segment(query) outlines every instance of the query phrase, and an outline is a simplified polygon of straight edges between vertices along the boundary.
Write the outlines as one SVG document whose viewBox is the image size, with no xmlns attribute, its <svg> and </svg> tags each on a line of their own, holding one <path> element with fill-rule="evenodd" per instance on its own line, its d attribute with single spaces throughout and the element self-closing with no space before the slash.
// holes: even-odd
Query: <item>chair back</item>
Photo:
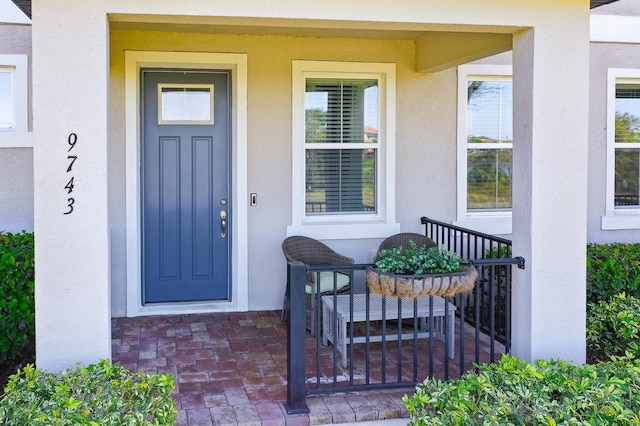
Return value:
<svg viewBox="0 0 640 426">
<path fill-rule="evenodd" d="M 413 233 L 399 233 L 391 236 L 382 241 L 378 248 L 378 252 L 395 247 L 401 247 L 402 253 L 405 253 L 408 248 L 410 248 L 410 241 L 412 241 L 416 244 L 416 248 L 424 247 L 428 248 L 437 247 L 437 244 L 430 238 L 424 235 Z"/>
<path fill-rule="evenodd" d="M 354 264 L 354 259 L 342 255 L 336 252 L 321 242 L 312 238 L 301 236 L 292 236 L 286 238 L 282 244 L 282 250 L 287 261 L 292 262 L 298 261 L 307 265 L 337 265 Z"/>
</svg>

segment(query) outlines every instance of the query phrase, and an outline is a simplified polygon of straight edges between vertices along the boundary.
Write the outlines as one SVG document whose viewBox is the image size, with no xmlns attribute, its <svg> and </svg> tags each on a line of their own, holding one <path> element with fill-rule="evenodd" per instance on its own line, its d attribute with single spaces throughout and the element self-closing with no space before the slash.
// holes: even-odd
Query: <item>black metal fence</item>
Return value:
<svg viewBox="0 0 640 426">
<path fill-rule="evenodd" d="M 465 311 L 466 321 L 473 325 L 479 325 L 479 331 L 489 334 L 491 338 L 503 343 L 509 350 L 511 339 L 510 325 L 511 311 L 511 265 L 515 264 L 524 269 L 524 259 L 518 257 L 512 262 L 505 259 L 512 259 L 512 243 L 508 239 L 471 230 L 431 219 L 423 216 L 420 222 L 425 225 L 425 234 L 436 242 L 438 246 L 457 253 L 463 257 L 472 260 L 476 266 L 483 265 L 478 270 L 479 276 L 474 289 L 470 294 L 455 296 L 453 303 Z"/>
<path fill-rule="evenodd" d="M 288 375 L 286 408 L 290 414 L 307 412 L 306 395 L 392 388 L 409 388 L 428 377 L 437 377 L 444 380 L 461 375 L 473 368 L 473 363 L 496 362 L 500 354 L 509 352 L 509 340 L 499 342 L 500 336 L 509 336 L 511 276 L 511 265 L 524 266 L 524 259 L 511 259 L 509 243 L 508 256 L 484 260 L 461 253 L 464 257 L 476 259 L 472 263 L 480 275 L 474 292 L 464 297 L 421 296 L 417 298 L 396 298 L 371 294 L 365 282 L 364 272 L 369 264 L 317 266 L 310 266 L 295 262 L 289 263 L 287 269 L 289 302 L 286 314 L 288 322 Z M 319 273 L 328 271 L 333 275 L 333 292 L 325 293 L 314 303 L 319 312 L 315 317 L 317 333 L 312 337 L 305 327 L 307 273 L 316 273 L 316 294 L 321 293 Z M 446 230 L 437 227 L 437 222 L 422 218 L 427 227 L 432 226 L 436 233 L 427 234 L 439 244 L 451 249 L 465 248 L 467 254 L 495 248 L 501 250 L 507 240 L 480 243 L 472 249 L 471 239 L 459 244 L 452 231 L 460 233 L 462 228 Z M 338 275 L 346 271 L 351 275 L 352 284 L 349 293 L 338 293 Z M 499 314 L 505 317 L 504 331 L 496 332 Z M 493 301 L 487 308 L 483 305 L 488 301 Z"/>
</svg>

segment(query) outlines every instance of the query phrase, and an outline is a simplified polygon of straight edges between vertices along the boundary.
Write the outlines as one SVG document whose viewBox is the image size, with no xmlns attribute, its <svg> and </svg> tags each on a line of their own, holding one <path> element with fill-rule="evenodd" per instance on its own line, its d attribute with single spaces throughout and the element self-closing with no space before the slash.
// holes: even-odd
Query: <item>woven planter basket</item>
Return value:
<svg viewBox="0 0 640 426">
<path fill-rule="evenodd" d="M 372 267 L 368 267 L 366 271 L 366 276 L 367 284 L 371 293 L 395 297 L 415 297 L 423 295 L 436 296 L 452 296 L 459 293 L 471 291 L 474 287 L 478 274 L 475 267 L 468 266 L 464 266 L 461 270 L 453 273 L 418 275 L 399 275 L 382 272 Z"/>
</svg>

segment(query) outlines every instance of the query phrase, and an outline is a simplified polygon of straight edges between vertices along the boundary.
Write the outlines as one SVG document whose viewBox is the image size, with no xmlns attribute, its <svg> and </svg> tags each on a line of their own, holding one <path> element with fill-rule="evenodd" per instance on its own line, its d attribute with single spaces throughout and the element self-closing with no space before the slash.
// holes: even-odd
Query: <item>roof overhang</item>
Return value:
<svg viewBox="0 0 640 426">
<path fill-rule="evenodd" d="M 31 0 L 12 0 L 15 5 L 21 10 L 31 19 Z M 619 0 L 590 0 L 590 6 L 593 10 L 593 8 L 597 7 L 618 1 Z"/>
<path fill-rule="evenodd" d="M 12 0 L 15 5 L 28 17 L 31 19 L 31 0 Z"/>
</svg>

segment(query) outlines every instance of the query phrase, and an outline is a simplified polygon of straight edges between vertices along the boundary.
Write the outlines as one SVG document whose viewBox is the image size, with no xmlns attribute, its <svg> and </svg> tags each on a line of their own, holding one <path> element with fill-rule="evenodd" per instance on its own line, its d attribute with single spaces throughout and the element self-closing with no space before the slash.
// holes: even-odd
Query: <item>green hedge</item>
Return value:
<svg viewBox="0 0 640 426">
<path fill-rule="evenodd" d="M 0 363 L 17 358 L 27 351 L 33 350 L 35 335 L 34 288 L 34 242 L 33 233 L 22 232 L 18 234 L 0 233 Z"/>
<path fill-rule="evenodd" d="M 622 293 L 615 296 L 608 301 L 601 301 L 597 303 L 590 302 L 587 306 L 587 344 L 588 362 L 593 363 L 599 361 L 607 361 L 613 356 L 621 357 L 627 355 L 640 358 L 640 299 Z"/>
<path fill-rule="evenodd" d="M 150 375 L 140 371 L 132 372 L 119 365 L 113 365 L 105 359 L 99 363 L 84 367 L 78 366 L 57 374 L 46 372 L 29 365 L 11 377 L 0 402 L 0 424 L 6 426 L 43 425 L 85 425 L 89 426 L 120 425 L 174 425 L 178 412 L 171 395 L 174 384 L 172 376 L 162 374 Z"/>
<path fill-rule="evenodd" d="M 640 360 L 620 359 L 594 365 L 573 366 L 563 361 L 537 361 L 534 365 L 505 354 L 499 364 L 486 364 L 479 367 L 479 374 L 468 373 L 460 379 L 444 382 L 434 379 L 429 379 L 417 386 L 415 395 L 411 397 L 405 395 L 403 402 L 411 415 L 411 425 L 584 425 L 639 425 L 640 419 Z"/>
<path fill-rule="evenodd" d="M 587 300 L 591 302 L 606 301 L 623 291 L 629 295 L 640 299 L 640 243 L 624 244 L 618 243 L 610 244 L 587 244 Z"/>
</svg>

